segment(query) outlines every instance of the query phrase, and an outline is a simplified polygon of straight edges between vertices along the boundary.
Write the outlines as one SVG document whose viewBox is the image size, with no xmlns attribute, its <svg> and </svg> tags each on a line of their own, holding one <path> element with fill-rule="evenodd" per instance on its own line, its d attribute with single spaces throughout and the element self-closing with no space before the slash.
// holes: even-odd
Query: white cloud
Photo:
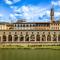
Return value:
<svg viewBox="0 0 60 60">
<path fill-rule="evenodd" d="M 46 8 L 42 8 L 39 6 L 23 6 L 19 8 L 15 10 L 14 9 L 15 16 L 19 16 L 27 20 L 28 21 L 38 21 L 36 20 L 41 21 L 47 20 L 47 17 L 50 17 L 50 11 Z M 43 19 L 45 16 L 46 18 L 43 20 Z M 40 18 L 42 19 L 39 19 Z"/>
<path fill-rule="evenodd" d="M 14 23 L 17 19 L 14 14 L 10 14 L 9 17 L 9 19 L 13 21 Z"/>
<path fill-rule="evenodd" d="M 38 6 L 34 6 L 28 5 L 30 6 L 22 6 L 19 8 L 15 7 L 17 8 L 14 8 L 14 13 L 13 14 L 16 19 L 19 19 L 16 17 L 19 17 L 23 19 L 25 19 L 29 22 L 37 21 L 35 22 L 39 21 L 43 22 L 41 21 L 50 21 L 50 9 L 49 9 L 42 7 Z M 57 18 L 55 17 L 59 18 L 60 14 L 60 12 L 59 11 L 55 11 L 55 16 L 53 17 Z M 13 18 L 13 17 L 12 16 L 12 18 Z"/>
<path fill-rule="evenodd" d="M 52 1 L 51 4 L 55 6 L 60 6 L 60 0 L 56 1 Z"/>
<path fill-rule="evenodd" d="M 56 17 L 60 18 L 60 12 L 58 11 L 55 12 L 55 17 Z"/>
<path fill-rule="evenodd" d="M 21 1 L 22 0 L 13 0 L 14 3 Z"/>
<path fill-rule="evenodd" d="M 1 17 L 4 15 L 0 14 L 0 18 Z"/>
<path fill-rule="evenodd" d="M 6 4 L 11 5 L 20 1 L 22 0 L 4 0 Z"/>
<path fill-rule="evenodd" d="M 9 0 L 5 0 L 6 4 L 7 4 L 11 5 L 12 3 L 13 2 Z"/>
<path fill-rule="evenodd" d="M 3 14 L 1 12 L 0 15 L 0 22 L 6 21 L 5 20 L 5 18 Z"/>
</svg>

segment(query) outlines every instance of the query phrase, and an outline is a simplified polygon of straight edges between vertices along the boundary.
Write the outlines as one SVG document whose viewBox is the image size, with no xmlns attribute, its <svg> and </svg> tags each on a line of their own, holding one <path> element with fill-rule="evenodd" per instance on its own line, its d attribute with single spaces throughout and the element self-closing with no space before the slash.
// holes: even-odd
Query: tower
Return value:
<svg viewBox="0 0 60 60">
<path fill-rule="evenodd" d="M 51 23 L 55 22 L 54 21 L 54 10 L 53 5 L 50 12 L 50 18 L 51 16 L 50 20 L 51 18 Z"/>
</svg>

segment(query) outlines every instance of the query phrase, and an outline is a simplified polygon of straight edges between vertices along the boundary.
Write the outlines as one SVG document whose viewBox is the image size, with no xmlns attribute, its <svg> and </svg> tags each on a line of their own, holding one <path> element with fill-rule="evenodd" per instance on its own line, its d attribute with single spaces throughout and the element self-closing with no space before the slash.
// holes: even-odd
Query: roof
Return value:
<svg viewBox="0 0 60 60">
<path fill-rule="evenodd" d="M 50 22 L 19 22 L 21 23 L 16 22 L 12 24 L 50 24 Z"/>
<path fill-rule="evenodd" d="M 8 22 L 0 22 L 0 25 L 10 24 Z"/>
</svg>

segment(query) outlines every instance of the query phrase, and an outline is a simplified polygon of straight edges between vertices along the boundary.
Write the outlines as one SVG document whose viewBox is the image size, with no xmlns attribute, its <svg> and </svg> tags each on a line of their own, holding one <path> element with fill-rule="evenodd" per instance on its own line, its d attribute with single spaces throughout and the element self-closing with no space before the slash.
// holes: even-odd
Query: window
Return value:
<svg viewBox="0 0 60 60">
<path fill-rule="evenodd" d="M 19 23 L 18 26 L 19 28 Z"/>
<path fill-rule="evenodd" d="M 16 27 L 16 24 L 13 25 Z"/>
<path fill-rule="evenodd" d="M 27 23 L 26 27 L 30 26 L 28 25 Z"/>
<path fill-rule="evenodd" d="M 18 27 L 18 24 L 16 24 L 16 27 Z"/>
<path fill-rule="evenodd" d="M 31 28 L 31 23 L 30 26 Z"/>
<path fill-rule="evenodd" d="M 35 25 L 36 24 L 33 24 L 33 28 Z"/>
<path fill-rule="evenodd" d="M 25 24 L 23 24 L 23 27 L 25 27 Z"/>
</svg>

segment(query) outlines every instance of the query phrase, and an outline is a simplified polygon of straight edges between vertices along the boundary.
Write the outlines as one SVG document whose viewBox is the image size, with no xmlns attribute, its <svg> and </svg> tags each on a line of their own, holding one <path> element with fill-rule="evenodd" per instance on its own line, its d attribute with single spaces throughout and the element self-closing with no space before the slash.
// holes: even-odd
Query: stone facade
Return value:
<svg viewBox="0 0 60 60">
<path fill-rule="evenodd" d="M 29 31 L 25 30 L 20 31 L 22 30 L 4 30 L 2 31 L 1 29 L 0 34 L 0 43 L 33 43 L 31 44 L 35 43 L 44 44 L 42 43 L 47 44 L 60 44 L 60 31 L 55 30 L 57 31 L 52 30 L 54 31 L 50 30 L 52 31 L 46 30 L 42 30 L 44 31 L 40 30 L 41 31 L 37 30 L 39 31 L 33 30 L 27 30 Z"/>
<path fill-rule="evenodd" d="M 29 43 L 33 44 L 37 44 L 35 43 L 40 44 L 44 44 L 51 45 L 55 44 L 60 45 L 60 22 L 58 21 L 54 21 L 54 9 L 51 9 L 50 15 L 51 17 L 51 22 L 30 22 L 22 21 L 18 22 L 20 21 L 14 23 L 6 24 L 5 22 L 4 26 L 3 24 L 0 24 L 0 43 L 2 44 L 5 43 L 3 44 L 7 43 L 5 44 L 10 43 L 12 44 L 13 43 L 17 44 L 15 43 L 19 44 L 17 43 L 24 43 L 31 44 Z M 1 27 L 1 26 L 3 26 L 3 30 Z"/>
</svg>

